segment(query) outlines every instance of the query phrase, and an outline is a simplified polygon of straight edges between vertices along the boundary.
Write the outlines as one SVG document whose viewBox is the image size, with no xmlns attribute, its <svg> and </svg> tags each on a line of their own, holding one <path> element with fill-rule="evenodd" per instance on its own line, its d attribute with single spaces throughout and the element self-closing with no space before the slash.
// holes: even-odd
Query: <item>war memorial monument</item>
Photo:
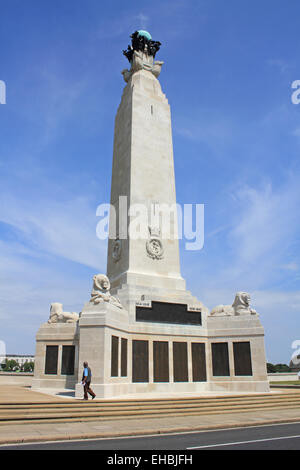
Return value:
<svg viewBox="0 0 300 470">
<path fill-rule="evenodd" d="M 83 362 L 87 360 L 93 372 L 92 387 L 98 398 L 186 395 L 200 395 L 204 392 L 269 392 L 265 358 L 264 331 L 257 312 L 250 308 L 250 296 L 245 292 L 233 293 L 233 305 L 219 305 L 210 311 L 186 289 L 185 281 L 181 276 L 176 212 L 170 222 L 171 234 L 168 239 L 162 237 L 161 218 L 150 217 L 144 238 L 133 238 L 127 230 L 133 215 L 122 206 L 127 201 L 127 208 L 142 204 L 152 216 L 160 205 L 176 206 L 175 182 L 170 107 L 158 79 L 163 63 L 154 59 L 161 45 L 147 31 L 136 31 L 131 37 L 131 44 L 124 52 L 131 66 L 121 72 L 126 83 L 115 120 L 113 160 L 111 190 L 111 205 L 115 210 L 111 213 L 106 274 L 96 274 L 91 281 L 91 293 L 80 314 L 64 312 L 61 302 L 51 304 L 49 319 L 39 327 L 36 338 L 36 356 L 33 389 L 64 388 L 75 389 L 75 397 L 82 397 L 81 375 Z"/>
</svg>

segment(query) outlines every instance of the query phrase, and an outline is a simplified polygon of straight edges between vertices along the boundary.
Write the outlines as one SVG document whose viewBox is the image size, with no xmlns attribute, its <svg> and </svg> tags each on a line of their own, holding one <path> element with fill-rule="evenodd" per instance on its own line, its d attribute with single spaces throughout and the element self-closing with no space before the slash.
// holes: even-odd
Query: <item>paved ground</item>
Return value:
<svg viewBox="0 0 300 470">
<path fill-rule="evenodd" d="M 229 413 L 217 415 L 212 415 L 169 417 L 154 418 L 145 420 L 141 418 L 132 418 L 124 420 L 101 420 L 89 422 L 59 423 L 24 424 L 0 424 L 0 444 L 20 442 L 55 441 L 65 439 L 85 439 L 92 438 L 145 435 L 163 433 L 215 429 L 276 423 L 300 422 L 300 408 L 277 410 L 274 414 L 274 410 L 270 410 L 253 412 Z M 32 391 L 28 388 L 19 386 L 0 386 L 0 402 L 45 401 L 59 401 L 63 398 Z"/>
<path fill-rule="evenodd" d="M 50 401 L 57 402 L 61 401 L 61 397 L 51 394 L 51 395 L 43 393 L 32 391 L 30 386 L 12 385 L 0 385 L 0 403 L 14 403 L 12 402 L 20 403 L 31 402 L 29 401 L 36 402 L 41 402 Z"/>
<path fill-rule="evenodd" d="M 214 431 L 208 431 L 184 433 L 180 433 L 156 436 L 143 436 L 134 438 L 102 439 L 71 441 L 48 443 L 22 444 L 3 447 L 1 449 L 18 450 L 90 450 L 105 451 L 109 450 L 118 455 L 124 455 L 121 451 L 128 451 L 132 450 L 136 451 L 134 455 L 144 456 L 145 454 L 139 454 L 138 451 L 148 451 L 147 460 L 150 454 L 157 459 L 157 451 L 168 451 L 179 450 L 190 451 L 195 457 L 195 452 L 199 450 L 300 450 L 300 423 L 292 424 L 268 425 L 235 429 L 226 429 Z M 108 458 L 112 456 L 112 452 L 104 454 Z"/>
</svg>

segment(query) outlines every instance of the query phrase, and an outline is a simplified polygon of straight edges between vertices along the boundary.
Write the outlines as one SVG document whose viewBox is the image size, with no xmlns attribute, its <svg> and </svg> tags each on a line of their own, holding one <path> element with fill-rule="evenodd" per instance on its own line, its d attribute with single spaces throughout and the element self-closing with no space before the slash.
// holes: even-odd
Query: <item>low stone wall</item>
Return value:
<svg viewBox="0 0 300 470">
<path fill-rule="evenodd" d="M 4 372 L 0 372 L 0 386 L 3 385 L 24 385 L 31 386 L 33 378 L 34 373 L 24 373 Z"/>
<path fill-rule="evenodd" d="M 291 373 L 268 373 L 268 378 L 269 382 L 292 381 L 297 381 L 298 379 L 298 374 L 293 372 Z M 300 384 L 300 379 L 299 382 Z"/>
</svg>

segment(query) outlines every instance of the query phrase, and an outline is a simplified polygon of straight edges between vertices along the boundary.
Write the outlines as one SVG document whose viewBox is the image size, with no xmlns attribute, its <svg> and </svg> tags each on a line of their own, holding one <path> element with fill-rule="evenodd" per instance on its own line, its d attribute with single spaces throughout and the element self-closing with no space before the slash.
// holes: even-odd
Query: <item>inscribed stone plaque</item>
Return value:
<svg viewBox="0 0 300 470">
<path fill-rule="evenodd" d="M 127 359 L 128 343 L 127 339 L 123 338 L 121 340 L 121 377 L 126 377 L 127 375 Z"/>
<path fill-rule="evenodd" d="M 169 382 L 169 347 L 168 342 L 158 341 L 153 341 L 153 350 L 154 372 L 154 382 Z"/>
<path fill-rule="evenodd" d="M 138 340 L 132 340 L 132 382 L 149 382 L 149 358 L 148 341 Z"/>
<path fill-rule="evenodd" d="M 152 301 L 152 307 L 150 308 L 148 307 L 136 306 L 136 321 L 151 322 L 165 323 L 178 324 L 182 324 L 201 325 L 201 311 L 187 311 L 187 304 L 181 304 L 162 302 Z"/>
<path fill-rule="evenodd" d="M 112 336 L 111 349 L 111 376 L 113 377 L 117 377 L 118 375 L 118 360 L 119 342 L 119 338 L 115 336 Z"/>
<path fill-rule="evenodd" d="M 174 382 L 188 382 L 188 371 L 187 348 L 187 343 L 183 342 L 173 342 L 173 358 L 174 378 Z"/>
<path fill-rule="evenodd" d="M 45 368 L 45 374 L 52 374 L 56 375 L 57 374 L 58 356 L 58 346 L 48 345 L 46 347 Z"/>
<path fill-rule="evenodd" d="M 73 345 L 66 345 L 62 347 L 62 359 L 61 374 L 64 375 L 74 375 L 75 354 L 75 346 Z"/>
<path fill-rule="evenodd" d="M 234 360 L 235 376 L 252 376 L 252 368 L 251 355 L 250 342 L 234 342 L 233 345 Z"/>
<path fill-rule="evenodd" d="M 212 360 L 213 372 L 213 376 L 228 376 L 230 375 L 229 366 L 228 343 L 212 343 Z"/>
<path fill-rule="evenodd" d="M 206 371 L 206 363 L 205 344 L 203 343 L 192 343 L 192 361 L 193 381 L 196 382 L 200 382 L 205 381 L 207 380 Z"/>
</svg>

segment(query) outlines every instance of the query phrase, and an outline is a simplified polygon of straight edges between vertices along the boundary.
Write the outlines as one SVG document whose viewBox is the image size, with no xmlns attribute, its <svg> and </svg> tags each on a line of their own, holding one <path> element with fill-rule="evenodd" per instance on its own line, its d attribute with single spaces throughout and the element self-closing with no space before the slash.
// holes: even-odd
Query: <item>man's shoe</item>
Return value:
<svg viewBox="0 0 300 470">
<path fill-rule="evenodd" d="M 96 396 L 95 394 L 92 398 L 92 401 Z"/>
</svg>

